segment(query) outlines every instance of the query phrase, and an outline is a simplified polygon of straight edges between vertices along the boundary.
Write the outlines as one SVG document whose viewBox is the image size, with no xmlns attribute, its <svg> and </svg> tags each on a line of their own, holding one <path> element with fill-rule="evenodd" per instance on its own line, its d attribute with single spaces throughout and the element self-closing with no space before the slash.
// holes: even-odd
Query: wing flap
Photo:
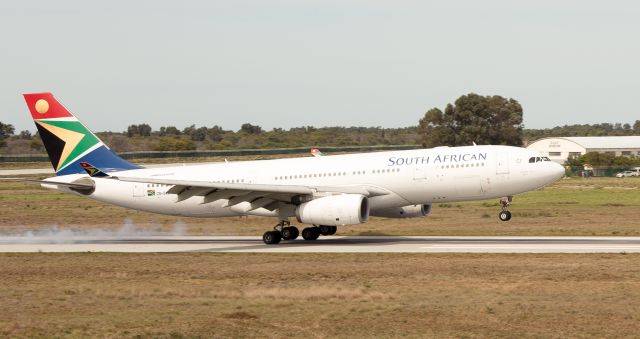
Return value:
<svg viewBox="0 0 640 339">
<path fill-rule="evenodd" d="M 208 203 L 216 201 L 222 199 L 228 199 L 239 194 L 242 194 L 247 192 L 248 191 L 238 190 L 225 189 L 221 189 L 204 196 L 203 204 L 204 203 Z"/>
<path fill-rule="evenodd" d="M 255 200 L 259 198 L 264 196 L 266 194 L 263 192 L 248 192 L 245 194 L 243 194 L 230 198 L 227 203 L 227 206 L 233 206 L 243 202 L 248 202 L 250 203 Z"/>
<path fill-rule="evenodd" d="M 206 196 L 207 194 L 215 189 L 207 187 L 203 187 L 191 186 L 183 190 L 178 194 L 178 198 L 177 200 L 178 202 L 186 200 L 192 197 L 197 195 L 201 195 Z"/>
</svg>

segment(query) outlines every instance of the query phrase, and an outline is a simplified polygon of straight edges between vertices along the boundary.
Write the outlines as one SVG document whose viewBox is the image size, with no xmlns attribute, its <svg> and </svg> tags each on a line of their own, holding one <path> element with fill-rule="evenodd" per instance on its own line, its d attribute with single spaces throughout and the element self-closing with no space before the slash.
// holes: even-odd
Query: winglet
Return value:
<svg viewBox="0 0 640 339">
<path fill-rule="evenodd" d="M 92 177 L 108 177 L 109 175 L 87 162 L 79 162 L 80 166 Z"/>
<path fill-rule="evenodd" d="M 319 148 L 312 148 L 310 151 L 311 155 L 315 157 L 320 157 L 325 155 L 325 154 L 321 152 Z"/>
</svg>

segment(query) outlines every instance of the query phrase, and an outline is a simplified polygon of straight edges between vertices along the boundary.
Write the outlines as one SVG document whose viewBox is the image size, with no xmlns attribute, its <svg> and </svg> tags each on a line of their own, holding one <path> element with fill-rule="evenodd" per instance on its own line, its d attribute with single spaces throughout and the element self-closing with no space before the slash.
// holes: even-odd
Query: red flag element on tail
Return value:
<svg viewBox="0 0 640 339">
<path fill-rule="evenodd" d="M 55 99 L 51 93 L 46 92 L 44 93 L 23 94 L 28 107 L 34 120 L 68 117 L 72 117 L 71 113 Z"/>
</svg>

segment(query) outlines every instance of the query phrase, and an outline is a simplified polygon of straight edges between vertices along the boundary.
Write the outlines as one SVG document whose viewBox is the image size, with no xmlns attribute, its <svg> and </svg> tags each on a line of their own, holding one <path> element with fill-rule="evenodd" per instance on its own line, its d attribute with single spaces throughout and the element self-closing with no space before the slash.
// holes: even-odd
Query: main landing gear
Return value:
<svg viewBox="0 0 640 339">
<path fill-rule="evenodd" d="M 274 229 L 273 231 L 268 231 L 263 234 L 263 240 L 265 244 L 278 244 L 282 240 L 295 240 L 300 234 L 299 230 L 295 226 L 291 226 L 288 221 L 281 221 Z"/>
<path fill-rule="evenodd" d="M 333 226 L 321 225 L 317 227 L 321 235 L 326 236 L 330 235 L 334 235 L 337 231 L 337 226 Z"/>
<path fill-rule="evenodd" d="M 337 231 L 337 226 L 332 226 L 322 225 L 318 226 L 314 225 L 314 227 L 310 227 L 303 229 L 302 233 L 302 237 L 306 240 L 317 240 L 320 235 L 326 236 L 335 234 Z"/>
<path fill-rule="evenodd" d="M 303 229 L 302 234 L 303 239 L 309 241 L 318 239 L 320 235 L 320 230 L 316 227 L 308 227 Z"/>
<path fill-rule="evenodd" d="M 274 229 L 273 231 L 268 231 L 263 234 L 263 240 L 265 244 L 278 244 L 282 240 L 295 240 L 300 235 L 307 241 L 317 240 L 321 234 L 325 236 L 335 234 L 337 231 L 337 226 L 329 226 L 323 225 L 304 228 L 301 233 L 299 231 L 297 227 L 293 226 L 292 227 L 288 221 L 281 221 Z"/>
<path fill-rule="evenodd" d="M 512 195 L 507 197 L 503 197 L 500 199 L 501 211 L 499 214 L 499 219 L 504 222 L 510 220 L 512 216 L 510 211 L 508 211 L 508 208 L 511 203 L 513 199 Z"/>
</svg>

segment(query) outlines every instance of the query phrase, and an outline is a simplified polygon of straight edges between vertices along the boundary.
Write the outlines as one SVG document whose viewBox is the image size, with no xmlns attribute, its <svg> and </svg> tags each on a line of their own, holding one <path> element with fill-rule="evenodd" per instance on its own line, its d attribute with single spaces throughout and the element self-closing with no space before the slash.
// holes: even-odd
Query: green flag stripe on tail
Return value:
<svg viewBox="0 0 640 339">
<path fill-rule="evenodd" d="M 63 163 L 59 166 L 58 170 L 63 168 L 72 161 L 78 156 L 87 150 L 100 142 L 93 134 L 78 121 L 66 121 L 44 120 L 38 120 L 41 122 L 58 127 L 64 129 L 83 134 L 84 136 Z"/>
</svg>

